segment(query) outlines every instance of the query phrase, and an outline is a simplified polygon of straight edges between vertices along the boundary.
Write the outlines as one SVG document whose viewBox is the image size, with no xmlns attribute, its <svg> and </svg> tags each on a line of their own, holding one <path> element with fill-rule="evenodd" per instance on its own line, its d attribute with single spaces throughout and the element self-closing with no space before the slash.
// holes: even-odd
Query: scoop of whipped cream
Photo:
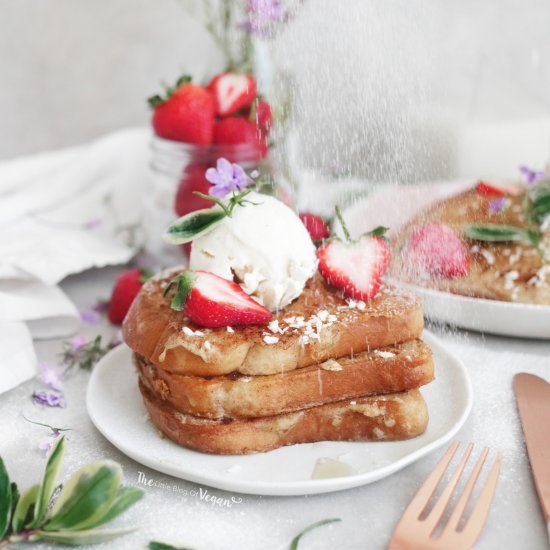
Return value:
<svg viewBox="0 0 550 550">
<path fill-rule="evenodd" d="M 284 307 L 301 294 L 308 279 L 315 273 L 317 266 L 316 251 L 308 232 L 298 217 L 291 209 L 275 198 L 253 192 L 246 197 L 249 203 L 235 207 L 231 217 L 226 217 L 210 232 L 193 241 L 190 258 L 190 269 L 195 270 L 205 270 L 230 280 L 235 279 L 246 292 L 271 311 Z"/>
</svg>

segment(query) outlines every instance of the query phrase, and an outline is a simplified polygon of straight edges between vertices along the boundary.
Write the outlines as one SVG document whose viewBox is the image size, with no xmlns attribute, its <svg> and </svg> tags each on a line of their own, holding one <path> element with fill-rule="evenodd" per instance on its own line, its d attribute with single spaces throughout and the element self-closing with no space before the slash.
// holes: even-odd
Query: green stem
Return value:
<svg viewBox="0 0 550 550">
<path fill-rule="evenodd" d="M 339 207 L 340 206 L 336 205 L 335 208 L 336 215 L 339 221 L 345 236 L 347 242 L 351 241 L 351 237 L 349 232 L 345 223 Z"/>
</svg>

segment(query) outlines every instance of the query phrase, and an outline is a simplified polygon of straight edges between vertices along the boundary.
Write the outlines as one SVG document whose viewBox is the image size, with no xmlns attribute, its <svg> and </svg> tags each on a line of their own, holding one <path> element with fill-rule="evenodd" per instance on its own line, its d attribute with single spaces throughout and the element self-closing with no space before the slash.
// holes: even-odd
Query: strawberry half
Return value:
<svg viewBox="0 0 550 550">
<path fill-rule="evenodd" d="M 223 117 L 233 113 L 251 104 L 256 95 L 256 83 L 253 77 L 247 74 L 223 73 L 214 77 L 208 86 L 208 90 L 214 95 L 216 114 Z"/>
<path fill-rule="evenodd" d="M 149 104 L 154 110 L 152 120 L 153 129 L 158 136 L 166 139 L 201 145 L 211 145 L 213 138 L 215 111 L 214 99 L 206 88 L 190 83 L 190 77 L 183 77 L 178 80 L 175 87 L 167 89 L 167 97 L 163 98 L 158 95 L 149 98 Z"/>
<path fill-rule="evenodd" d="M 485 196 L 491 196 L 493 197 L 504 196 L 507 192 L 502 188 L 496 185 L 488 183 L 483 181 L 479 181 L 476 186 L 476 190 L 480 195 Z"/>
<path fill-rule="evenodd" d="M 116 325 L 120 325 L 124 319 L 133 301 L 139 292 L 143 284 L 147 277 L 143 272 L 137 269 L 133 269 L 122 272 L 116 280 L 113 288 L 107 312 L 109 321 Z"/>
<path fill-rule="evenodd" d="M 469 257 L 467 247 L 448 225 L 431 223 L 415 228 L 411 233 L 404 254 L 405 266 L 409 273 L 416 275 L 426 274 L 444 278 L 461 277 L 466 275 L 469 270 Z"/>
<path fill-rule="evenodd" d="M 387 242 L 379 237 L 366 234 L 355 241 L 349 241 L 332 240 L 320 247 L 317 253 L 319 261 L 319 271 L 327 282 L 343 290 L 345 294 L 355 299 L 368 300 L 375 296 L 381 284 L 381 278 L 386 271 L 391 260 L 391 251 Z"/>
<path fill-rule="evenodd" d="M 206 271 L 183 271 L 170 282 L 165 291 L 165 296 L 173 285 L 177 285 L 176 292 L 171 302 L 171 307 L 179 311 L 183 310 L 185 315 L 196 324 L 205 327 L 215 327 L 241 325 L 260 325 L 269 322 L 272 317 L 271 312 L 259 304 L 243 291 L 240 286 L 233 282 Z"/>
</svg>

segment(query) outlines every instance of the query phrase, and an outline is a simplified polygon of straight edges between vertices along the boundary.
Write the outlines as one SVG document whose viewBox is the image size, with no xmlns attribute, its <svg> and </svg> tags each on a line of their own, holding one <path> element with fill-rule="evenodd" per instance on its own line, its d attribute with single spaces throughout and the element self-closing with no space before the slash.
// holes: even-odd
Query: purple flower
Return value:
<svg viewBox="0 0 550 550">
<path fill-rule="evenodd" d="M 52 447 L 56 440 L 61 434 L 59 430 L 54 428 L 49 436 L 41 441 L 39 444 L 39 449 L 44 451 L 47 453 L 49 453 Z"/>
<path fill-rule="evenodd" d="M 65 372 L 65 367 L 52 366 L 46 363 L 40 363 L 38 367 L 39 371 L 38 377 L 41 383 L 47 387 L 54 390 L 61 391 L 62 380 Z"/>
<path fill-rule="evenodd" d="M 92 309 L 83 309 L 85 310 L 81 310 L 80 315 L 82 321 L 89 324 L 96 324 L 99 322 L 100 318 L 100 314 Z"/>
<path fill-rule="evenodd" d="M 492 199 L 489 203 L 489 211 L 491 214 L 495 214 L 499 213 L 505 208 L 509 205 L 509 201 L 507 198 L 503 197 L 497 197 L 499 198 Z"/>
<path fill-rule="evenodd" d="M 74 354 L 75 353 L 81 349 L 86 343 L 86 338 L 82 335 L 77 335 L 72 339 L 71 344 L 71 350 Z"/>
<path fill-rule="evenodd" d="M 64 397 L 62 393 L 41 391 L 35 391 L 32 395 L 33 400 L 37 403 L 43 406 L 54 407 L 65 407 L 66 403 Z"/>
<path fill-rule="evenodd" d="M 213 185 L 209 190 L 209 194 L 219 197 L 224 197 L 229 193 L 235 191 L 240 191 L 255 182 L 245 173 L 242 167 L 237 164 L 231 164 L 226 158 L 219 158 L 217 161 L 217 167 L 208 169 L 205 174 L 206 179 Z"/>
<path fill-rule="evenodd" d="M 519 170 L 523 176 L 524 180 L 527 185 L 531 185 L 536 183 L 539 181 L 548 177 L 545 171 L 539 171 L 533 170 L 526 166 L 520 166 Z"/>
<path fill-rule="evenodd" d="M 282 9 L 280 0 L 248 0 L 246 8 L 248 19 L 240 23 L 240 27 L 251 34 L 264 38 L 268 38 L 272 35 L 273 27 L 273 23 L 285 22 L 286 17 Z"/>
</svg>

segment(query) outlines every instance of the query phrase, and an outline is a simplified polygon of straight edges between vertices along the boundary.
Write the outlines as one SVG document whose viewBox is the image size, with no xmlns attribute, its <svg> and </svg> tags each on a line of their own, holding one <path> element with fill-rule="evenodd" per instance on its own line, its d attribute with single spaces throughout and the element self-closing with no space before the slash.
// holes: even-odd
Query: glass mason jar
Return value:
<svg viewBox="0 0 550 550">
<path fill-rule="evenodd" d="M 270 180 L 273 172 L 267 148 L 257 144 L 213 145 L 204 146 L 167 140 L 154 136 L 151 142 L 151 159 L 150 164 L 152 175 L 149 189 L 144 198 L 143 211 L 143 225 L 145 237 L 145 249 L 159 265 L 181 264 L 186 259 L 182 248 L 164 243 L 162 236 L 169 225 L 176 218 L 198 209 L 211 207 L 213 203 L 193 194 L 194 190 L 208 195 L 210 184 L 205 178 L 205 173 L 208 168 L 216 166 L 218 158 L 222 157 L 241 166 L 247 172 L 257 170 Z M 288 197 L 286 203 L 291 199 L 291 194 L 277 185 L 277 194 L 282 197 Z"/>
</svg>

